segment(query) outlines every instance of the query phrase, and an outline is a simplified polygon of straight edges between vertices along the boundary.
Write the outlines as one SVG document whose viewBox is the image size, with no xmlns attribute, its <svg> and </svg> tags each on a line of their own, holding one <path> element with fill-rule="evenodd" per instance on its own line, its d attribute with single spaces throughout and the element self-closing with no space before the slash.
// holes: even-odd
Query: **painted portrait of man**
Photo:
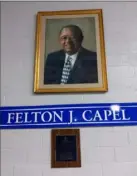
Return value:
<svg viewBox="0 0 137 176">
<path fill-rule="evenodd" d="M 36 47 L 35 71 L 34 90 L 36 92 L 82 92 L 103 91 L 107 91 L 107 79 L 106 68 L 105 51 L 103 29 L 102 10 L 97 10 L 66 11 L 44 12 L 39 12 L 37 15 L 37 24 Z"/>
<path fill-rule="evenodd" d="M 80 27 L 76 25 L 72 24 L 68 24 L 70 25 L 63 26 L 59 32 L 59 41 L 62 49 L 49 53 L 45 61 L 44 76 L 44 84 L 77 84 L 92 83 L 96 83 L 98 82 L 97 63 L 97 56 L 96 52 L 90 50 L 83 47 L 82 44 L 84 37 L 83 33 Z"/>
</svg>

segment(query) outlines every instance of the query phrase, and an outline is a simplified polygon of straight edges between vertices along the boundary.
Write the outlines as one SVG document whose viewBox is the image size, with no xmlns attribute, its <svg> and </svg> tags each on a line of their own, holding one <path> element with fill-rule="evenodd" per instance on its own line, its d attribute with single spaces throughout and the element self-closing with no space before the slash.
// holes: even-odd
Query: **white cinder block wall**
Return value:
<svg viewBox="0 0 137 176">
<path fill-rule="evenodd" d="M 97 3 L 89 2 L 25 2 L 2 2 L 1 9 L 1 102 L 2 106 L 35 105 L 87 103 L 124 102 L 137 102 L 137 2 L 95 2 Z M 108 76 L 109 89 L 108 93 L 102 94 L 92 94 L 47 95 L 33 95 L 33 80 L 35 27 L 35 14 L 41 10 L 57 10 L 80 9 L 91 9 L 93 8 L 102 8 L 104 13 L 104 26 Z M 82 168 L 64 169 L 50 169 L 50 130 L 45 129 L 29 130 L 5 130 L 1 131 L 1 176 L 68 176 L 72 175 L 77 176 L 137 176 L 137 127 L 109 127 L 105 128 L 81 128 L 81 144 L 82 164 Z"/>
</svg>

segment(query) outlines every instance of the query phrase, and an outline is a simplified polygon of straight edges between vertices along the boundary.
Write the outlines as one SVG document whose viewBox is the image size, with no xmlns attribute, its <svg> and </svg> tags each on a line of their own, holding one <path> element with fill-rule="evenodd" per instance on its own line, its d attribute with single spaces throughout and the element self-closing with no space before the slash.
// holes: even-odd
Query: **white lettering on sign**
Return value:
<svg viewBox="0 0 137 176">
<path fill-rule="evenodd" d="M 93 119 L 93 121 L 97 121 L 98 118 L 99 121 L 103 121 L 103 120 L 99 111 L 97 110 Z"/>
<path fill-rule="evenodd" d="M 63 119 L 63 112 L 65 111 L 60 111 L 59 114 L 55 111 L 53 111 L 53 122 L 56 122 L 58 118 L 62 123 Z"/>
<path fill-rule="evenodd" d="M 108 117 L 110 117 L 112 115 L 112 111 L 110 110 L 104 110 L 104 120 L 107 121 L 108 121 Z"/>
<path fill-rule="evenodd" d="M 10 124 L 8 123 L 12 123 L 11 120 L 14 121 L 15 112 L 14 114 L 14 112 L 12 113 L 8 113 L 8 119 L 7 123 Z"/>
<path fill-rule="evenodd" d="M 29 115 L 28 117 L 29 113 L 27 112 L 25 112 L 24 115 L 24 123 L 32 123 L 32 120 L 29 120 Z"/>
<path fill-rule="evenodd" d="M 31 115 L 34 115 L 34 121 L 32 122 L 37 123 L 38 123 L 38 115 L 42 115 L 41 114 L 40 110 L 39 112 L 31 112 Z"/>
<path fill-rule="evenodd" d="M 130 120 L 132 118 L 130 117 L 126 117 L 125 109 L 121 110 L 122 112 L 122 120 Z"/>
<path fill-rule="evenodd" d="M 92 115 L 92 111 L 91 110 L 87 110 L 82 113 L 82 116 L 85 121 L 92 121 L 92 117 L 90 117 L 90 119 L 87 119 L 87 116 Z M 87 114 L 88 114 L 88 115 Z M 86 116 L 87 115 L 87 116 Z"/>
<path fill-rule="evenodd" d="M 34 112 L 12 112 L 8 113 L 8 118 L 7 122 L 8 124 L 13 123 L 17 124 L 20 123 L 36 123 L 45 122 L 43 123 L 50 122 L 56 122 L 58 121 L 63 122 L 63 112 L 65 111 L 58 111 L 60 112 L 52 111 L 46 111 L 42 112 L 40 111 L 36 112 L 36 111 Z"/>
<path fill-rule="evenodd" d="M 74 115 L 74 110 L 70 110 L 69 113 L 69 118 L 70 116 L 69 121 L 68 123 L 70 124 L 74 122 L 73 121 L 76 117 Z"/>
<path fill-rule="evenodd" d="M 113 122 L 114 121 L 127 121 L 131 119 L 132 118 L 128 116 L 125 109 L 122 109 L 118 111 L 116 110 L 104 110 L 100 109 L 96 110 L 92 109 L 93 110 L 89 109 L 87 110 L 83 110 L 83 112 L 78 112 L 78 110 L 70 110 L 65 113 L 65 111 L 58 111 L 52 110 L 54 111 L 40 111 L 16 112 L 10 112 L 8 113 L 7 124 L 20 124 L 46 123 L 59 123 L 64 122 L 64 118 L 68 124 L 72 124 L 74 122 L 76 123 L 83 122 L 84 125 L 84 122 L 99 122 L 97 123 L 104 121 L 104 122 L 109 121 Z"/>
</svg>

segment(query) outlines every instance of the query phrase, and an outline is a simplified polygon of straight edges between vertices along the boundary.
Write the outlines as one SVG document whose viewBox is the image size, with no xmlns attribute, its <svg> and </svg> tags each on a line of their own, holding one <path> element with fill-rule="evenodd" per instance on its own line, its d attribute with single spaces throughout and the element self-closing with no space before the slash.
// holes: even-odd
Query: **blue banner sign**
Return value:
<svg viewBox="0 0 137 176">
<path fill-rule="evenodd" d="M 5 107 L 1 107 L 0 110 L 0 128 L 3 129 L 9 129 L 42 128 L 59 128 L 80 127 L 113 126 L 118 126 L 137 125 L 137 103 L 105 103 L 101 104 L 84 104 L 58 105 L 36 106 L 29 106 Z"/>
</svg>

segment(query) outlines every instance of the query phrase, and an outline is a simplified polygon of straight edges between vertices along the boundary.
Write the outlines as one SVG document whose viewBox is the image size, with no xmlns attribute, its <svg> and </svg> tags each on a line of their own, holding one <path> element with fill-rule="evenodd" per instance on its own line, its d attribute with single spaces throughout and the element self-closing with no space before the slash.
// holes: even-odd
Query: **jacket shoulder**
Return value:
<svg viewBox="0 0 137 176">
<path fill-rule="evenodd" d="M 82 52 L 87 55 L 97 56 L 95 55 L 97 55 L 96 52 L 90 50 L 85 48 L 82 48 Z"/>
<path fill-rule="evenodd" d="M 49 53 L 47 57 L 54 57 L 55 55 L 55 57 L 59 55 L 62 55 L 63 54 L 63 50 L 59 50 L 57 51 L 56 51 Z"/>
</svg>

